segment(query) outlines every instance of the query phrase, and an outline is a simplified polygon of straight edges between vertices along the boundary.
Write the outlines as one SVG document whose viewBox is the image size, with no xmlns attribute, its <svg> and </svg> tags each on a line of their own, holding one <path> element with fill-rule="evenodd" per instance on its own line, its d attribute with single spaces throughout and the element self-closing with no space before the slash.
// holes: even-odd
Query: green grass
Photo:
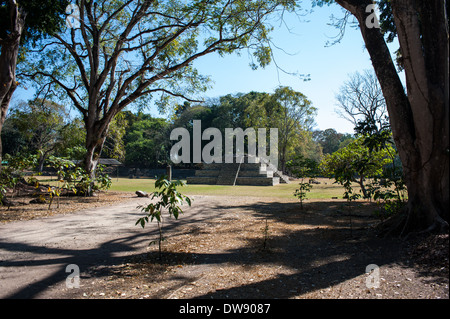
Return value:
<svg viewBox="0 0 450 319">
<path fill-rule="evenodd" d="M 274 186 L 235 186 L 213 185 L 187 185 L 180 189 L 181 193 L 188 195 L 243 196 L 271 197 L 276 198 L 280 198 L 296 200 L 293 194 L 296 188 L 298 188 L 298 182 L 293 181 L 289 184 L 281 184 Z M 112 182 L 111 191 L 133 192 L 140 190 L 150 193 L 155 190 L 154 184 L 155 180 L 144 178 L 138 179 L 118 178 L 113 178 Z M 333 180 L 327 179 L 318 179 L 322 184 L 313 184 L 313 188 L 307 195 L 307 199 L 330 199 L 334 197 L 342 198 L 344 191 L 343 187 L 337 184 L 333 184 Z"/>
</svg>

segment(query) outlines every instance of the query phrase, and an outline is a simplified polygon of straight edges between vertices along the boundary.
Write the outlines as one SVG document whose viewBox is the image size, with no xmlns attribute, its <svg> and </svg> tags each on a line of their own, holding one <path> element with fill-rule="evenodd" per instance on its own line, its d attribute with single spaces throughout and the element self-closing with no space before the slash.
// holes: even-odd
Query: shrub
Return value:
<svg viewBox="0 0 450 319">
<path fill-rule="evenodd" d="M 177 219 L 183 211 L 181 206 L 185 201 L 190 207 L 191 203 L 191 198 L 181 194 L 177 189 L 177 187 L 186 185 L 183 181 L 175 180 L 177 181 L 169 181 L 166 176 L 161 176 L 155 183 L 155 187 L 160 190 L 152 193 L 151 199 L 157 199 L 157 203 L 151 203 L 146 206 L 138 206 L 141 210 L 141 211 L 146 213 L 146 216 L 142 217 L 137 220 L 135 225 L 139 224 L 144 228 L 146 223 L 151 222 L 156 218 L 159 234 L 159 240 L 150 242 L 150 245 L 157 242 L 159 249 L 159 257 L 162 258 L 161 247 L 161 243 L 164 239 L 162 233 L 162 225 L 163 219 L 162 214 L 165 209 L 170 217 Z"/>
</svg>

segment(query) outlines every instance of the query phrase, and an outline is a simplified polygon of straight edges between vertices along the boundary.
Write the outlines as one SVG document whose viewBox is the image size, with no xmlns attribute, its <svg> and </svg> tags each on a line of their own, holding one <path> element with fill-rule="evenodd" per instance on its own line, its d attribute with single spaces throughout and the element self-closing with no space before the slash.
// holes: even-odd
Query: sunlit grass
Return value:
<svg viewBox="0 0 450 319">
<path fill-rule="evenodd" d="M 293 196 L 295 189 L 299 188 L 299 181 L 291 181 L 291 184 L 281 184 L 274 186 L 245 186 L 239 185 L 235 186 L 217 185 L 186 185 L 180 190 L 183 194 L 190 195 L 232 196 L 249 197 L 262 197 L 281 198 L 296 201 L 297 199 Z M 138 190 L 144 191 L 148 193 L 155 191 L 155 178 L 145 178 L 133 179 L 121 177 L 113 177 L 110 191 L 119 192 L 129 192 L 134 193 Z M 306 199 L 342 199 L 345 190 L 341 185 L 334 183 L 334 179 L 322 178 L 318 178 L 319 184 L 313 184 L 311 191 L 307 193 Z M 58 183 L 56 177 L 44 176 L 37 176 L 42 184 L 54 186 L 62 186 L 62 183 Z M 353 182 L 353 188 L 355 192 L 360 192 L 360 186 Z"/>
<path fill-rule="evenodd" d="M 281 184 L 274 186 L 243 186 L 239 185 L 235 186 L 215 185 L 186 185 L 180 190 L 183 194 L 190 195 L 238 196 L 245 197 L 252 196 L 282 198 L 296 200 L 293 194 L 296 188 L 298 188 L 298 182 L 293 181 L 289 184 Z M 125 178 L 113 178 L 112 182 L 111 191 L 130 192 L 134 192 L 138 190 L 144 191 L 151 194 L 155 189 L 154 184 L 156 180 L 148 178 L 133 179 Z M 313 188 L 307 195 L 307 199 L 331 199 L 335 197 L 342 198 L 344 191 L 343 187 L 333 183 L 332 179 L 319 178 L 320 184 L 313 184 Z"/>
</svg>

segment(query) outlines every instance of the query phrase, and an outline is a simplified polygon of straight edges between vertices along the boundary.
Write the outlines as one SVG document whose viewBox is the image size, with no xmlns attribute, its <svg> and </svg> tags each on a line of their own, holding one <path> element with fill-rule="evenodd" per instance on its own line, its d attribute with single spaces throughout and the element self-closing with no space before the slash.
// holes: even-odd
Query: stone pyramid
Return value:
<svg viewBox="0 0 450 319">
<path fill-rule="evenodd" d="M 187 184 L 229 185 L 244 185 L 267 186 L 273 186 L 282 183 L 288 183 L 289 179 L 269 164 L 263 163 L 248 163 L 248 156 L 244 156 L 243 160 L 239 163 L 204 163 L 202 169 L 196 170 L 195 175 L 187 178 Z"/>
</svg>

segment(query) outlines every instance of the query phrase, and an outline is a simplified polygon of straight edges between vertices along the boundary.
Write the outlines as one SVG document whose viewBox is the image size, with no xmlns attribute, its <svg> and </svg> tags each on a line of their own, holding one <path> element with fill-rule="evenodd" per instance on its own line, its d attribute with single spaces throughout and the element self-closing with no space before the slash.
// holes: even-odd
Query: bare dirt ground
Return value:
<svg viewBox="0 0 450 319">
<path fill-rule="evenodd" d="M 101 298 L 146 299 L 262 298 L 267 299 L 449 299 L 448 234 L 418 238 L 406 242 L 395 238 L 378 238 L 373 227 L 378 222 L 373 213 L 375 207 L 371 203 L 355 202 L 350 209 L 344 201 L 336 200 L 307 201 L 301 211 L 297 201 L 253 197 L 193 196 L 194 202 L 177 221 L 168 219 L 163 226 L 164 236 L 162 260 L 159 259 L 157 245 L 148 246 L 149 242 L 158 239 L 156 224 L 148 224 L 144 230 L 133 223 L 143 214 L 135 207 L 150 201 L 128 193 L 106 193 L 97 198 L 73 198 L 61 200 L 59 209 L 48 210 L 45 204 L 22 205 L 0 208 L 0 278 L 0 298 L 60 298 L 83 299 Z M 81 273 L 79 288 L 67 289 L 65 267 L 70 264 L 78 265 Z M 379 272 L 366 273 L 367 265 L 377 265 Z"/>
</svg>

